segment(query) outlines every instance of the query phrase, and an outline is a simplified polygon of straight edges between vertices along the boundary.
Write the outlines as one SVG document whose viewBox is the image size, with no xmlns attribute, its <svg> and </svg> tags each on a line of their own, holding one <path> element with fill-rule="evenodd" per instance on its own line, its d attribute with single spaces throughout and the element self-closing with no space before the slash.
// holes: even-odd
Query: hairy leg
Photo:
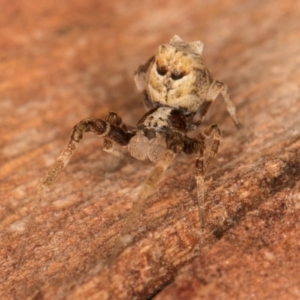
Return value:
<svg viewBox="0 0 300 300">
<path fill-rule="evenodd" d="M 108 138 L 104 138 L 104 145 L 103 150 L 111 154 L 120 158 L 124 158 L 126 149 L 123 148 L 109 139 Z M 112 112 L 109 112 L 109 113 L 105 119 L 105 121 L 109 123 L 111 125 L 116 125 L 120 127 L 124 132 L 128 132 L 127 126 L 123 123 L 121 117 L 119 117 L 116 113 Z"/>
<path fill-rule="evenodd" d="M 111 256 L 108 261 L 109 266 L 115 259 L 124 249 L 128 243 L 131 239 L 129 235 L 131 230 L 133 230 L 134 221 L 137 220 L 143 209 L 145 201 L 155 188 L 163 176 L 166 170 L 174 159 L 175 155 L 174 152 L 167 150 L 161 160 L 157 163 L 144 183 L 138 196 L 137 201 L 133 205 L 129 214 L 125 220 L 124 226 L 117 240 L 113 251 Z"/>
<path fill-rule="evenodd" d="M 205 128 L 202 132 L 205 137 L 206 138 L 210 138 L 208 137 L 212 136 L 212 141 L 207 158 L 205 159 L 204 166 L 204 170 L 205 172 L 217 153 L 221 140 L 222 137 L 221 132 L 221 131 L 216 123 Z"/>
<path fill-rule="evenodd" d="M 186 154 L 196 154 L 197 156 L 195 166 L 195 175 L 197 194 L 199 217 L 202 227 L 205 227 L 205 185 L 204 183 L 205 173 L 208 167 L 215 156 L 217 154 L 221 138 L 221 132 L 219 127 L 215 124 L 209 126 L 203 130 L 198 138 L 193 138 L 185 137 L 184 141 L 183 152 Z M 204 140 L 212 136 L 212 140 L 207 157 L 205 158 L 204 152 L 206 147 L 204 142 Z"/>
<path fill-rule="evenodd" d="M 127 145 L 134 134 L 126 132 L 116 125 L 112 125 L 107 122 L 100 119 L 87 119 L 81 121 L 75 125 L 69 141 L 67 145 L 54 163 L 49 169 L 45 177 L 39 185 L 36 197 L 34 201 L 33 210 L 30 215 L 29 222 L 28 220 L 25 241 L 21 248 L 19 257 L 17 265 L 17 269 L 21 266 L 26 247 L 27 247 L 29 237 L 31 233 L 34 224 L 34 220 L 38 210 L 41 202 L 44 196 L 51 186 L 54 183 L 58 176 L 63 170 L 65 168 L 76 149 L 78 144 L 83 137 L 83 133 L 88 132 L 92 132 L 96 135 L 102 136 L 114 142 L 124 146 Z"/>
</svg>

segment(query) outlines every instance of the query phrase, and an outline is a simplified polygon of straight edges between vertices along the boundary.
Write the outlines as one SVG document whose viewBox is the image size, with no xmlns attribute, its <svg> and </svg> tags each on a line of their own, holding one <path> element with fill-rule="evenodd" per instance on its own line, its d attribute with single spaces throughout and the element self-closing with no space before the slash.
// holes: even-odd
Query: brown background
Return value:
<svg viewBox="0 0 300 300">
<path fill-rule="evenodd" d="M 0 238 L 0 299 L 147 299 L 156 293 L 155 299 L 300 299 L 300 116 L 300 1 L 278 1 L 198 1 L 194 0 L 176 1 L 86 1 L 72 0 L 66 1 L 0 0 Z M 21 248 L 26 238 L 26 223 L 33 206 L 37 185 L 66 143 L 73 125 L 85 117 L 104 117 L 110 111 L 117 111 L 127 124 L 134 125 L 143 114 L 144 109 L 132 77 L 134 70 L 157 50 L 159 44 L 168 42 L 175 32 L 187 41 L 201 40 L 204 44 L 204 60 L 214 77 L 227 83 L 244 129 L 239 132 L 234 128 L 221 99 L 216 100 L 207 117 L 206 123 L 218 122 L 222 130 L 224 138 L 218 155 L 206 176 L 207 226 L 202 232 L 199 227 L 193 171 L 194 157 L 179 156 L 156 191 L 148 200 L 144 212 L 136 223 L 132 245 L 123 252 L 109 269 L 103 266 L 113 247 L 115 239 L 147 173 L 151 167 L 149 162 L 120 161 L 101 150 L 102 140 L 91 135 L 86 135 L 70 164 L 44 200 L 37 214 L 33 233 L 29 236 L 22 267 L 16 268 Z"/>
</svg>

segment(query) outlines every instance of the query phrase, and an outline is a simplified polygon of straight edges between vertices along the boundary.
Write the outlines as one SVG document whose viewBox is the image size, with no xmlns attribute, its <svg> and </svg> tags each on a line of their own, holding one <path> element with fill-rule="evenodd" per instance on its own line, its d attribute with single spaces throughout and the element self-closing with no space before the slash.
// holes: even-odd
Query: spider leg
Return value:
<svg viewBox="0 0 300 300">
<path fill-rule="evenodd" d="M 210 148 L 209 154 L 205 160 L 204 169 L 205 172 L 217 153 L 221 141 L 222 135 L 221 136 L 221 131 L 217 124 L 213 124 L 205 128 L 202 133 L 204 134 L 206 138 L 212 136 L 212 142 Z"/>
<path fill-rule="evenodd" d="M 183 151 L 187 154 L 193 154 L 193 153 L 197 155 L 195 166 L 195 174 L 197 194 L 197 198 L 199 215 L 199 219 L 201 223 L 202 227 L 205 227 L 205 185 L 204 183 L 205 173 L 208 167 L 215 156 L 217 154 L 220 143 L 221 137 L 221 132 L 219 128 L 215 123 L 205 128 L 198 139 L 194 139 L 187 137 L 185 138 Z M 212 135 L 212 141 L 208 155 L 205 159 L 204 153 L 205 147 L 204 140 Z"/>
<path fill-rule="evenodd" d="M 215 86 L 216 91 L 219 90 L 219 91 L 223 97 L 224 100 L 226 105 L 227 110 L 231 117 L 236 127 L 239 129 L 241 128 L 241 125 L 237 118 L 236 114 L 236 110 L 235 106 L 231 100 L 228 92 L 228 88 L 226 84 L 222 83 L 223 82 L 216 81 L 215 84 L 216 88 Z"/>
<path fill-rule="evenodd" d="M 205 116 L 211 105 L 213 101 L 214 100 L 206 100 L 204 101 L 203 101 L 199 108 L 197 110 L 194 117 L 193 118 L 191 126 L 192 125 L 193 125 L 197 127 L 202 123 Z"/>
<path fill-rule="evenodd" d="M 206 159 L 204 158 L 203 147 L 198 153 L 198 157 L 196 161 L 196 174 L 197 192 L 197 196 L 199 211 L 199 217 L 201 221 L 202 227 L 205 227 L 205 188 L 204 181 L 205 173 L 208 167 L 217 153 L 220 144 L 221 136 L 221 132 L 218 125 L 214 124 L 209 126 L 203 130 L 203 138 L 209 137 L 213 134 L 213 139 L 210 148 L 209 153 Z"/>
<path fill-rule="evenodd" d="M 153 56 L 144 64 L 139 66 L 137 70 L 134 75 L 134 79 L 137 87 L 138 89 L 142 94 L 144 105 L 147 110 L 152 109 L 153 107 L 153 105 L 150 99 L 146 90 L 147 86 L 147 72 L 150 66 L 153 62 L 154 60 L 154 56 Z"/>
<path fill-rule="evenodd" d="M 198 153 L 195 165 L 196 171 L 195 169 L 195 174 L 197 193 L 197 199 L 198 205 L 199 219 L 201 223 L 202 227 L 205 227 L 205 189 L 204 178 L 205 174 L 204 157 L 203 149 L 201 149 Z"/>
<path fill-rule="evenodd" d="M 241 125 L 237 118 L 236 114 L 236 110 L 235 106 L 231 100 L 228 92 L 228 88 L 227 85 L 222 82 L 218 81 L 214 81 L 211 85 L 208 92 L 206 97 L 207 99 L 201 104 L 196 113 L 193 119 L 193 123 L 197 124 L 195 125 L 200 125 L 204 118 L 209 108 L 212 103 L 217 97 L 220 93 L 221 94 L 225 102 L 227 110 L 236 127 L 239 129 L 241 128 Z"/>
<path fill-rule="evenodd" d="M 104 145 L 103 150 L 111 154 L 120 158 L 124 158 L 126 149 L 119 147 L 120 146 L 109 139 L 108 138 L 104 138 Z M 120 127 L 124 132 L 128 132 L 127 126 L 123 123 L 121 117 L 120 117 L 115 113 L 113 112 L 109 112 L 109 113 L 105 119 L 105 121 L 112 125 L 116 125 Z"/>
<path fill-rule="evenodd" d="M 102 136 L 120 145 L 125 146 L 129 143 L 130 139 L 135 135 L 123 130 L 118 126 L 107 122 L 100 119 L 86 119 L 81 121 L 74 126 L 72 134 L 70 139 L 67 145 L 54 163 L 49 169 L 45 177 L 39 185 L 33 208 L 27 226 L 25 242 L 21 248 L 19 257 L 17 265 L 17 269 L 21 266 L 26 247 L 28 243 L 29 237 L 31 233 L 34 222 L 34 220 L 41 202 L 44 196 L 56 179 L 66 166 L 74 153 L 77 147 L 77 145 L 83 137 L 83 133 L 88 132 L 92 132 L 96 135 Z"/>
<path fill-rule="evenodd" d="M 205 204 L 204 206 L 205 187 L 204 183 L 205 169 L 204 155 L 205 145 L 204 141 L 206 136 L 202 135 L 197 139 L 193 138 L 185 137 L 184 143 L 183 152 L 188 155 L 192 154 L 196 154 L 197 156 L 195 164 L 195 173 L 196 187 L 198 207 L 199 219 L 203 228 L 205 225 Z"/>
<path fill-rule="evenodd" d="M 128 216 L 126 217 L 124 226 L 115 244 L 112 254 L 108 260 L 108 267 L 112 263 L 117 256 L 122 252 L 129 242 L 130 242 L 131 238 L 129 234 L 133 227 L 135 219 L 137 220 L 143 209 L 145 202 L 146 198 L 150 195 L 159 182 L 163 176 L 166 170 L 174 159 L 175 155 L 172 151 L 168 150 L 165 153 L 152 170 L 150 174 L 143 184 L 137 199 L 130 211 Z"/>
<path fill-rule="evenodd" d="M 63 169 L 65 168 L 76 149 L 78 144 L 83 137 L 83 133 L 88 132 L 93 132 L 95 135 L 102 136 L 111 141 L 123 146 L 127 145 L 134 134 L 128 132 L 124 132 L 119 126 L 109 123 L 100 119 L 86 119 L 81 121 L 75 125 L 72 133 L 69 142 L 56 161 L 53 165 L 48 171 L 45 177 L 40 186 L 39 192 L 48 191 L 50 187 L 54 182 Z"/>
</svg>

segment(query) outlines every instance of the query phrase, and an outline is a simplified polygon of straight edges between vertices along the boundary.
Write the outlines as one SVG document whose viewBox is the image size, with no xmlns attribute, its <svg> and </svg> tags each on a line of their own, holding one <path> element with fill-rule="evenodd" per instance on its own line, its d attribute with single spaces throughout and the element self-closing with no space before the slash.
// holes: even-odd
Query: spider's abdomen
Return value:
<svg viewBox="0 0 300 300">
<path fill-rule="evenodd" d="M 199 107 L 206 99 L 208 91 L 213 81 L 213 79 L 203 62 L 202 57 L 202 51 L 203 45 L 200 41 L 189 43 L 183 42 L 180 38 L 175 36 L 170 42 L 159 47 L 159 53 L 153 57 L 147 66 L 147 71 L 143 71 L 145 82 L 143 88 L 146 92 L 149 100 L 153 106 L 170 106 L 179 109 L 183 109 L 189 112 L 195 113 Z M 141 80 L 136 80 L 141 90 Z"/>
</svg>

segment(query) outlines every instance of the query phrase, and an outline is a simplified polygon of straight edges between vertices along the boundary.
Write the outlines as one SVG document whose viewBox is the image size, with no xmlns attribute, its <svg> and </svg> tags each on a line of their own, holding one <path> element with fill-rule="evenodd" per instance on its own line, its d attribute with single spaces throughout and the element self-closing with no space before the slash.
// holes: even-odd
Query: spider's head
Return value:
<svg viewBox="0 0 300 300">
<path fill-rule="evenodd" d="M 203 44 L 199 41 L 188 43 L 183 42 L 176 34 L 171 40 L 169 44 L 165 44 L 161 45 L 150 70 L 148 80 L 149 80 L 148 91 L 153 102 L 158 105 L 169 105 L 175 107 L 182 107 L 192 111 L 199 107 L 198 103 L 192 104 L 187 102 L 196 100 L 190 95 L 195 95 L 195 91 L 197 88 L 197 82 L 199 78 L 199 71 L 207 69 L 203 66 L 202 56 Z"/>
</svg>

